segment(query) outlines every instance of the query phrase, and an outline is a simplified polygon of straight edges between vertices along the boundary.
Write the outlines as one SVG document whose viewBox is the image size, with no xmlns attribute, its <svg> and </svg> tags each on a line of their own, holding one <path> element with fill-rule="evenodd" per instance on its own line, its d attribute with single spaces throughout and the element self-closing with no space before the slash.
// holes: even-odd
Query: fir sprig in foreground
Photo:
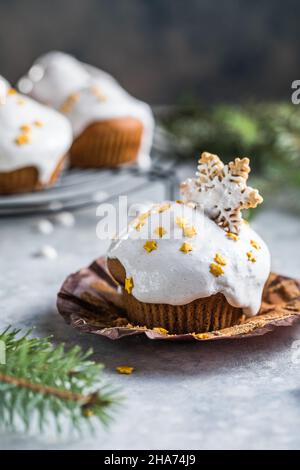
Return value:
<svg viewBox="0 0 300 470">
<path fill-rule="evenodd" d="M 63 345 L 55 347 L 51 344 L 48 338 L 31 338 L 28 333 L 22 335 L 20 331 L 9 328 L 0 334 L 0 340 L 5 344 L 6 356 L 6 363 L 0 366 L 0 429 L 18 429 L 29 430 L 34 422 L 38 425 L 39 430 L 43 431 L 48 425 L 51 419 L 59 432 L 62 419 L 68 419 L 73 429 L 79 430 L 84 423 L 90 423 L 89 418 L 94 417 L 106 425 L 111 415 L 112 406 L 117 402 L 116 395 L 110 391 L 108 387 L 100 384 L 102 365 L 88 360 L 93 351 L 84 352 L 78 346 L 66 351 Z"/>
</svg>

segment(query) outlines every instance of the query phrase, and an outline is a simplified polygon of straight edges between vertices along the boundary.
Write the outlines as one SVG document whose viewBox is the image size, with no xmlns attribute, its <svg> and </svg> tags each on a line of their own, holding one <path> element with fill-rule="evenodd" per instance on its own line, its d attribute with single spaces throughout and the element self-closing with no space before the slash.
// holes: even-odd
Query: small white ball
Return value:
<svg viewBox="0 0 300 470">
<path fill-rule="evenodd" d="M 55 248 L 50 245 L 45 245 L 39 250 L 38 250 L 35 254 L 36 257 L 45 258 L 53 260 L 57 258 L 58 256 L 58 254 Z"/>
<path fill-rule="evenodd" d="M 59 225 L 70 228 L 74 226 L 75 224 L 75 219 L 74 215 L 70 212 L 65 211 L 57 214 L 53 217 L 54 222 L 58 224 Z"/>
<path fill-rule="evenodd" d="M 38 220 L 34 225 L 35 230 L 40 233 L 45 235 L 49 235 L 53 233 L 54 229 L 54 227 L 52 223 L 47 219 L 40 219 L 42 220 Z"/>
</svg>

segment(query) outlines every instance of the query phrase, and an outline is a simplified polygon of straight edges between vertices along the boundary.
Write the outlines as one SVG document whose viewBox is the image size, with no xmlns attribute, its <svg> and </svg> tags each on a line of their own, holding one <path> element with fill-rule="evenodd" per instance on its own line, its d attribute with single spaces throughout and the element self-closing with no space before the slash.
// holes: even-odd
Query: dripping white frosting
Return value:
<svg viewBox="0 0 300 470">
<path fill-rule="evenodd" d="M 148 303 L 161 303 L 175 305 L 182 305 L 187 304 L 197 299 L 207 297 L 221 292 L 232 306 L 242 308 L 247 316 L 255 315 L 260 308 L 263 288 L 270 272 L 270 255 L 266 244 L 249 225 L 243 224 L 237 241 L 228 237 L 226 232 L 201 212 L 186 205 L 172 202 L 169 209 L 159 213 L 155 205 L 150 214 L 136 231 L 135 224 L 130 224 L 127 232 L 118 240 L 112 243 L 108 257 L 119 259 L 126 271 L 126 278 L 133 278 L 133 286 L 132 295 L 140 301 Z M 224 273 L 217 277 L 210 271 L 211 263 L 217 264 L 215 258 L 218 253 L 227 263 L 221 267 Z M 196 228 L 196 233 L 193 237 L 184 236 L 183 230 L 176 222 L 177 217 L 181 217 L 186 221 L 188 226 Z M 145 251 L 144 245 L 147 240 L 156 241 L 158 248 L 150 252 Z M 189 243 L 193 250 L 186 253 L 179 250 L 184 242 Z M 156 232 L 157 227 L 162 227 L 167 232 L 160 238 Z M 247 252 L 255 256 L 256 262 L 250 261 Z"/>
<path fill-rule="evenodd" d="M 0 75 L 0 105 L 3 104 L 5 104 L 6 99 L 7 91 L 9 87 L 9 83 Z"/>
<path fill-rule="evenodd" d="M 18 84 L 21 89 L 23 85 L 32 97 L 57 109 L 61 108 L 71 95 L 76 94 L 76 99 L 66 114 L 71 123 L 75 137 L 79 135 L 92 123 L 109 119 L 129 117 L 136 118 L 142 122 L 144 129 L 138 160 L 140 166 L 147 168 L 150 164 L 150 151 L 152 143 L 154 124 L 153 115 L 149 105 L 134 98 L 122 88 L 112 76 L 94 67 L 84 64 L 67 54 L 59 52 L 50 52 L 37 59 L 27 76 L 22 78 Z M 93 92 L 96 86 L 100 92 L 103 100 Z"/>
<path fill-rule="evenodd" d="M 59 162 L 69 149 L 72 142 L 72 130 L 68 121 L 62 114 L 39 103 L 26 96 L 20 94 L 16 92 L 11 92 L 8 82 L 0 79 L 0 83 L 5 83 L 5 94 L 4 98 L 0 103 L 0 172 L 9 172 L 26 167 L 32 166 L 38 169 L 40 182 L 47 184 Z M 22 135 L 28 135 L 29 138 L 27 143 L 18 144 L 16 139 Z M 23 126 L 29 127 L 26 131 L 22 130 Z"/>
</svg>

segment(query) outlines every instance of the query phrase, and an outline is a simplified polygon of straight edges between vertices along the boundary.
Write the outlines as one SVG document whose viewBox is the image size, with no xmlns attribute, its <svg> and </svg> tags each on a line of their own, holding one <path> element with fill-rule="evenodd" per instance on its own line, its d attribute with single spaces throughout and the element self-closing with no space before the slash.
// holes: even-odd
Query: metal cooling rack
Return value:
<svg viewBox="0 0 300 470">
<path fill-rule="evenodd" d="M 129 194 L 148 187 L 155 181 L 162 181 L 165 187 L 166 199 L 173 199 L 173 192 L 177 185 L 176 172 L 176 160 L 173 153 L 170 159 L 170 149 L 164 142 L 165 136 L 158 132 L 155 136 L 151 168 L 147 171 L 143 171 L 136 166 L 125 167 L 116 169 L 107 169 L 99 170 L 89 169 L 83 170 L 73 169 L 64 171 L 56 185 L 46 190 L 30 193 L 7 196 L 0 196 L 0 217 L 4 217 L 34 214 L 54 213 L 62 211 L 79 209 L 91 206 L 114 199 L 123 194 Z"/>
</svg>

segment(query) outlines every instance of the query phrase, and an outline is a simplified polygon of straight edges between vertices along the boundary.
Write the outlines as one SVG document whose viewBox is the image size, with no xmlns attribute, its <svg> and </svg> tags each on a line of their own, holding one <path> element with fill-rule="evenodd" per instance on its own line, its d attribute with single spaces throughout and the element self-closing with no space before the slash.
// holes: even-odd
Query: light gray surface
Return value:
<svg viewBox="0 0 300 470">
<path fill-rule="evenodd" d="M 263 337 L 215 343 L 158 343 L 139 337 L 113 342 L 108 339 L 81 334 L 67 326 L 56 312 L 56 294 L 64 278 L 106 251 L 108 245 L 96 239 L 95 230 L 97 221 L 95 210 L 76 214 L 76 226 L 72 229 L 57 227 L 52 235 L 41 235 L 33 230 L 34 219 L 0 220 L 0 327 L 10 324 L 25 327 L 35 326 L 37 335 L 53 334 L 55 343 L 63 341 L 70 345 L 79 344 L 85 348 L 92 346 L 95 351 L 95 359 L 106 364 L 105 375 L 108 381 L 122 390 L 125 400 L 108 432 L 98 427 L 96 436 L 70 440 L 65 436 L 57 438 L 50 433 L 43 436 L 0 436 L 0 448 L 30 448 L 151 449 L 224 449 L 300 448 L 299 424 L 300 420 L 300 365 L 293 361 L 292 341 L 300 339 L 300 327 L 284 328 Z M 288 275 L 300 276 L 299 255 L 300 222 L 296 217 L 271 210 L 259 213 L 254 225 L 269 244 L 273 257 L 273 269 Z M 52 244 L 60 254 L 56 260 L 50 260 L 33 257 L 33 253 L 44 244 Z M 123 364 L 135 366 L 136 371 L 130 376 L 120 375 L 115 372 L 115 367 Z M 157 200 L 163 196 L 160 188 L 154 191 Z M 149 194 L 142 197 L 149 199 Z"/>
</svg>

